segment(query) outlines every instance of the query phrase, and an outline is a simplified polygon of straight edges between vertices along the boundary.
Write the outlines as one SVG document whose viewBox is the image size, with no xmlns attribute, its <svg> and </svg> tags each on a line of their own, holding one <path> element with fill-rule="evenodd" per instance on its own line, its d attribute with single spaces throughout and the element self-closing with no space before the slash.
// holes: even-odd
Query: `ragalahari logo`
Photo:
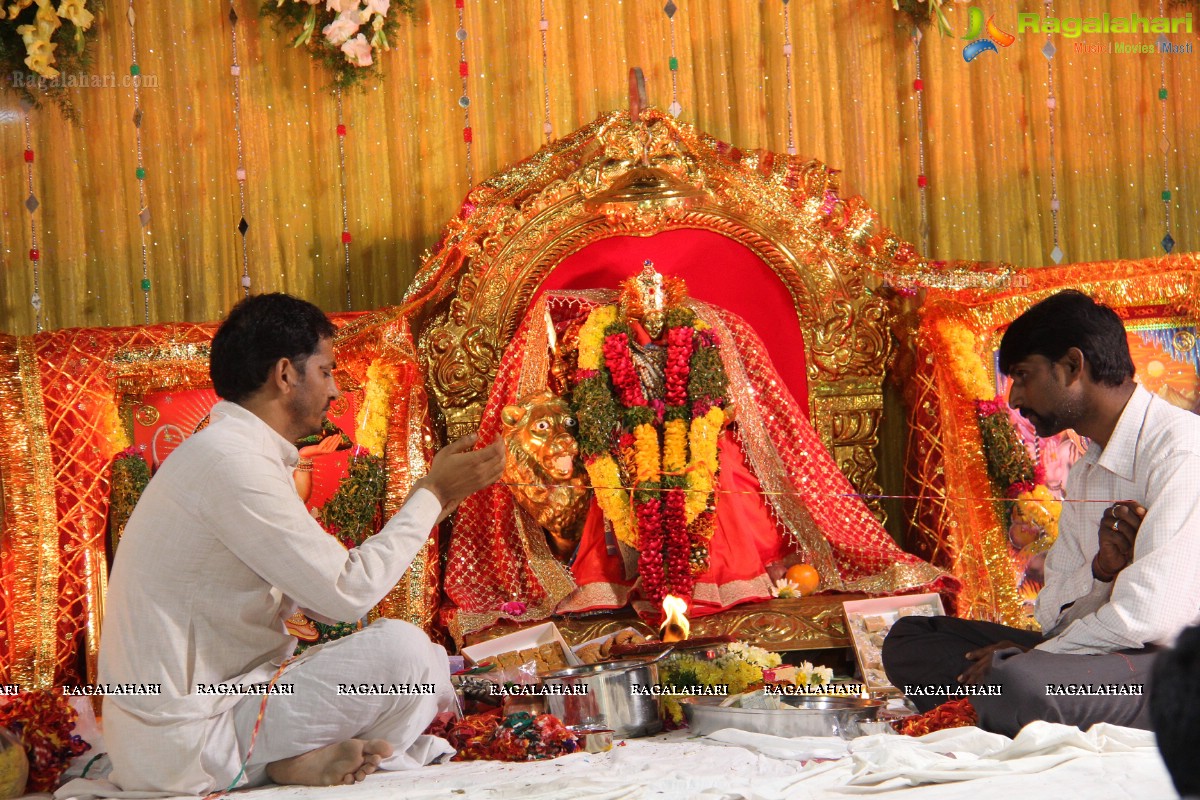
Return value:
<svg viewBox="0 0 1200 800">
<path fill-rule="evenodd" d="M 995 15 L 988 17 L 985 26 L 983 10 L 977 7 L 970 7 L 968 11 L 968 30 L 963 39 L 972 40 L 963 48 L 963 59 L 969 63 L 985 51 L 998 52 L 997 45 L 1007 48 L 1013 44 L 1016 38 L 1013 34 L 1004 31 L 997 26 L 994 21 Z"/>
</svg>

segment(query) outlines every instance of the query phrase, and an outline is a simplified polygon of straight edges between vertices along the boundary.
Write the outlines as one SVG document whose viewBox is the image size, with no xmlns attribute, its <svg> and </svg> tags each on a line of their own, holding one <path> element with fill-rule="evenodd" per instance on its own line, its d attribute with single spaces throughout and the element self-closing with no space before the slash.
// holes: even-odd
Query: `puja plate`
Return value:
<svg viewBox="0 0 1200 800">
<path fill-rule="evenodd" d="M 862 729 L 862 723 L 874 722 L 884 702 L 853 697 L 807 696 L 781 696 L 781 700 L 786 707 L 773 710 L 721 707 L 722 698 L 714 697 L 684 698 L 680 702 L 690 729 L 694 734 L 705 735 L 728 728 L 789 738 L 804 736 L 835 736 L 845 739 L 851 739 L 868 732 Z"/>
</svg>

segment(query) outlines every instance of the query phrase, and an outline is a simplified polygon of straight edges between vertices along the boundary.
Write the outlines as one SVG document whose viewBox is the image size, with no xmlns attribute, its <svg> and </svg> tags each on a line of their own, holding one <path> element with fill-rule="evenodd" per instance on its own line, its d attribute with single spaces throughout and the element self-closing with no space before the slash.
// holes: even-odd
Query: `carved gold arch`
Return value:
<svg viewBox="0 0 1200 800">
<path fill-rule="evenodd" d="M 882 381 L 891 345 L 885 302 L 870 291 L 875 275 L 905 269 L 918 259 L 910 246 L 882 227 L 875 213 L 859 197 L 840 198 L 836 172 L 819 163 L 762 151 L 741 151 L 651 108 L 635 122 L 627 111 L 610 113 L 473 189 L 410 288 L 404 305 L 416 334 L 435 416 L 450 439 L 475 429 L 502 354 L 541 283 L 564 259 L 593 243 L 612 236 L 650 236 L 671 230 L 700 229 L 724 236 L 755 252 L 787 288 L 804 338 L 811 420 L 839 465 L 860 491 L 877 495 L 875 447 L 882 408 Z"/>
</svg>

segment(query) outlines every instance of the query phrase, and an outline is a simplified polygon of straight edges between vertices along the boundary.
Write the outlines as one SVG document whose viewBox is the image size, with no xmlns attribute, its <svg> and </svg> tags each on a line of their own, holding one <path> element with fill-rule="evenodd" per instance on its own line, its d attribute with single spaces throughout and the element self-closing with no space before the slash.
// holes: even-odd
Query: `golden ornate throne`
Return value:
<svg viewBox="0 0 1200 800">
<path fill-rule="evenodd" d="M 913 248 L 882 227 L 876 214 L 859 197 L 840 197 L 836 172 L 820 162 L 733 147 L 653 109 L 610 113 L 474 188 L 410 287 L 403 306 L 426 377 L 436 437 L 446 441 L 476 430 L 504 351 L 531 303 L 547 289 L 613 288 L 648 258 L 664 273 L 685 277 L 693 297 L 734 311 L 755 327 L 779 373 L 844 473 L 862 494 L 879 495 L 875 449 L 882 410 L 882 383 L 891 346 L 886 303 L 870 291 L 872 276 L 906 268 L 918 260 Z M 843 645 L 840 596 L 751 604 L 701 620 L 698 634 L 739 632 L 780 650 Z M 568 640 L 578 641 L 635 620 L 631 614 L 560 621 Z M 450 628 L 457 639 L 469 631 Z"/>
</svg>

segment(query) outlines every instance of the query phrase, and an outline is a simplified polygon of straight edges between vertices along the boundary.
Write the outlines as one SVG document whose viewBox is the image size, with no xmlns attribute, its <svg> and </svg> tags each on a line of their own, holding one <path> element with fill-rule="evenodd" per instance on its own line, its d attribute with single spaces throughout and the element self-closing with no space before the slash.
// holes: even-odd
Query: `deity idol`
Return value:
<svg viewBox="0 0 1200 800">
<path fill-rule="evenodd" d="M 644 616 L 655 617 L 664 594 L 687 598 L 692 617 L 771 597 L 772 580 L 793 563 L 808 562 L 821 574 L 821 589 L 882 594 L 922 589 L 953 589 L 953 579 L 897 547 L 837 467 L 772 366 L 757 335 L 740 317 L 688 298 L 683 280 L 661 276 L 648 263 L 640 274 L 624 282 L 618 294 L 601 290 L 548 292 L 532 305 L 503 358 L 479 427 L 482 442 L 502 434 L 509 443 L 510 461 L 504 482 L 467 499 L 458 510 L 443 582 L 452 606 L 446 620 L 457 634 L 477 630 L 507 616 L 523 620 L 632 605 Z"/>
</svg>

